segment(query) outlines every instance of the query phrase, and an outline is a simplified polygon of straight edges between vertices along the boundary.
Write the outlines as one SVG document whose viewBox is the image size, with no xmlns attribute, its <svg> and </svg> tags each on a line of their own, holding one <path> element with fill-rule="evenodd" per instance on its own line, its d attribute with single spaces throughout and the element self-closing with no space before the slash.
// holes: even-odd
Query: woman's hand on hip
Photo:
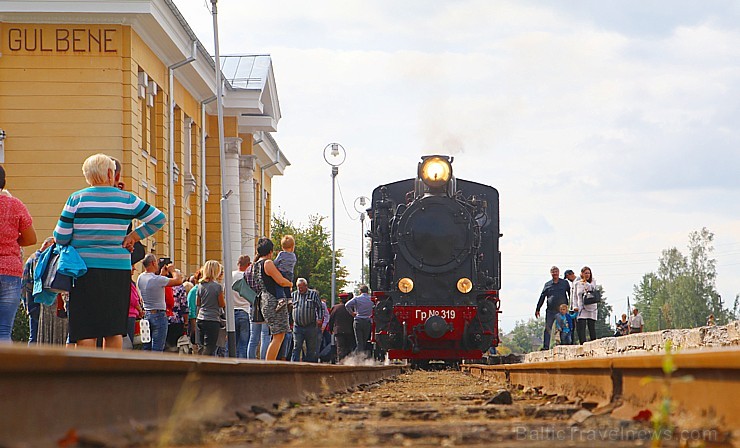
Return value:
<svg viewBox="0 0 740 448">
<path fill-rule="evenodd" d="M 127 235 L 126 236 L 123 241 L 122 246 L 131 252 L 133 252 L 134 246 L 135 243 L 141 240 L 141 237 L 134 231 L 133 231 Z"/>
</svg>

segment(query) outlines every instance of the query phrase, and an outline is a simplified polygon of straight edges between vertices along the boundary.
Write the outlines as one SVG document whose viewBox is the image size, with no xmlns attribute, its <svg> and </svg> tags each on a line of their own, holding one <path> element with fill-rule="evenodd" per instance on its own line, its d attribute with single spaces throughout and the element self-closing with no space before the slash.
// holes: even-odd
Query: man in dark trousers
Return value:
<svg viewBox="0 0 740 448">
<path fill-rule="evenodd" d="M 569 305 L 570 287 L 568 281 L 559 277 L 560 272 L 558 267 L 552 266 L 550 272 L 553 279 L 545 283 L 536 308 L 535 317 L 540 318 L 540 310 L 546 298 L 547 299 L 546 316 L 542 350 L 548 350 L 550 347 L 550 343 L 552 328 L 559 310 L 561 304 Z"/>
<path fill-rule="evenodd" d="M 332 307 L 329 320 L 328 327 L 334 336 L 337 350 L 337 363 L 347 356 L 354 350 L 356 346 L 353 326 L 354 318 L 346 308 L 345 305 L 349 300 L 353 298 L 353 294 L 351 293 L 343 293 L 339 294 L 340 302 Z"/>
<path fill-rule="evenodd" d="M 356 343 L 356 352 L 363 356 L 367 356 L 366 349 L 372 326 L 371 320 L 374 304 L 369 294 L 369 288 L 365 285 L 361 285 L 359 289 L 361 294 L 348 301 L 345 306 L 348 311 L 354 316 L 354 320 L 353 324 Z"/>
<path fill-rule="evenodd" d="M 292 293 L 292 312 L 294 321 L 293 334 L 294 346 L 292 356 L 292 361 L 300 361 L 304 343 L 305 341 L 306 349 L 304 362 L 318 362 L 318 353 L 317 348 L 318 336 L 323 319 L 323 314 L 324 310 L 317 291 L 308 288 L 307 280 L 304 278 L 298 278 L 296 282 L 297 290 Z"/>
</svg>

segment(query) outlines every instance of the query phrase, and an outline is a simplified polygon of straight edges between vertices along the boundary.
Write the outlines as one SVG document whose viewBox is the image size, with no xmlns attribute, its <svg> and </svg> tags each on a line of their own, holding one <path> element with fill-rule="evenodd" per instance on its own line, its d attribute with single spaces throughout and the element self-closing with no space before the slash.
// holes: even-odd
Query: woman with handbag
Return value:
<svg viewBox="0 0 740 448">
<path fill-rule="evenodd" d="M 69 340 L 77 346 L 95 348 L 99 337 L 104 338 L 104 348 L 122 349 L 122 336 L 127 334 L 128 315 L 131 293 L 131 253 L 136 242 L 153 234 L 165 224 L 166 218 L 162 212 L 133 194 L 115 187 L 115 162 L 106 154 L 96 154 L 86 159 L 82 167 L 83 174 L 89 187 L 71 194 L 64 206 L 54 232 L 57 245 L 72 245 L 87 265 L 87 272 L 76 280 L 69 293 Z M 127 233 L 127 228 L 135 218 L 142 223 L 138 227 Z"/>
<path fill-rule="evenodd" d="M 585 343 L 585 337 L 586 327 L 588 327 L 589 336 L 591 341 L 596 339 L 595 325 L 597 317 L 598 307 L 597 303 L 586 304 L 587 296 L 596 290 L 596 285 L 591 270 L 588 266 L 584 266 L 581 270 L 581 277 L 575 282 L 575 306 L 574 311 L 578 312 L 577 322 L 576 326 L 580 344 Z"/>
<path fill-rule="evenodd" d="M 258 306 L 252 303 L 250 317 L 250 335 L 247 350 L 247 359 L 257 359 L 257 349 L 259 344 L 260 350 L 260 359 L 265 361 L 270 338 L 269 328 L 261 315 L 261 311 Z M 245 272 L 244 277 L 248 284 L 254 290 L 256 287 L 255 278 L 252 274 L 255 264 L 250 264 Z M 259 255 L 256 255 L 255 259 L 259 259 Z M 258 305 L 260 303 L 254 302 Z"/>
<path fill-rule="evenodd" d="M 14 319 L 20 303 L 23 266 L 21 247 L 36 244 L 37 238 L 32 222 L 31 216 L 23 202 L 13 196 L 5 189 L 6 181 L 4 168 L 0 165 L 0 342 L 10 342 Z"/>
<path fill-rule="evenodd" d="M 285 335 L 290 329 L 288 312 L 287 299 L 276 299 L 276 288 L 292 286 L 292 282 L 283 276 L 272 261 L 274 243 L 269 238 L 263 237 L 258 240 L 257 249 L 258 259 L 253 265 L 250 284 L 254 284 L 257 297 L 255 304 L 259 301 L 260 308 L 272 336 L 266 355 L 266 360 L 276 360 Z"/>
</svg>

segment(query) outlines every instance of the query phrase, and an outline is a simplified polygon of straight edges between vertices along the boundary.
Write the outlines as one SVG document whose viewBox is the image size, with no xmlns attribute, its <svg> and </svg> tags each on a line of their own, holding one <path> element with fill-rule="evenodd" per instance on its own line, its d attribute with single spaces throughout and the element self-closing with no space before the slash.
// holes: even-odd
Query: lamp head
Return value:
<svg viewBox="0 0 740 448">
<path fill-rule="evenodd" d="M 369 203 L 370 199 L 364 196 L 359 196 L 361 197 L 356 198 L 354 202 L 354 207 L 357 212 L 362 216 L 365 212 L 367 207 L 366 207 Z"/>
<path fill-rule="evenodd" d="M 326 162 L 333 167 L 337 167 L 341 165 L 345 160 L 346 156 L 346 152 L 342 145 L 338 143 L 330 143 L 324 148 L 323 155 Z"/>
<path fill-rule="evenodd" d="M 418 174 L 420 179 L 431 189 L 435 190 L 444 188 L 452 177 L 452 173 L 451 158 L 444 156 L 434 155 L 422 157 L 422 161 L 419 165 L 419 170 Z"/>
</svg>

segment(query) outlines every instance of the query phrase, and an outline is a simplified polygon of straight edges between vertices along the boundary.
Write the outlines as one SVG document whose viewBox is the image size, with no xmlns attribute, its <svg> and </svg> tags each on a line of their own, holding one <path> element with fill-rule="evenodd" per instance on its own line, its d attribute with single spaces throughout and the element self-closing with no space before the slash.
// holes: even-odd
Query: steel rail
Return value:
<svg viewBox="0 0 740 448">
<path fill-rule="evenodd" d="M 608 407 L 614 417 L 630 419 L 643 410 L 657 411 L 659 404 L 666 398 L 671 401 L 674 422 L 684 428 L 717 428 L 734 431 L 740 427 L 740 347 L 729 348 L 676 353 L 672 355 L 672 363 L 678 369 L 668 378 L 663 372 L 663 364 L 666 359 L 665 355 L 633 355 L 614 357 L 489 366 L 479 365 L 466 365 L 462 368 L 474 377 L 506 384 L 510 387 L 525 387 L 538 388 L 545 394 L 560 395 L 573 399 L 580 399 L 597 407 Z"/>
<path fill-rule="evenodd" d="M 288 401 L 300 401 L 310 395 L 325 395 L 397 375 L 402 371 L 400 366 L 346 366 L 319 364 L 276 362 L 164 354 L 154 354 L 138 351 L 109 351 L 0 345 L 0 402 L 2 406 L 0 421 L 0 446 L 28 445 L 41 446 L 56 440 L 72 429 L 79 431 L 126 431 L 138 426 L 161 423 L 174 418 L 214 419 L 232 417 L 240 410 L 249 410 L 255 405 L 270 409 L 275 404 Z"/>
</svg>

